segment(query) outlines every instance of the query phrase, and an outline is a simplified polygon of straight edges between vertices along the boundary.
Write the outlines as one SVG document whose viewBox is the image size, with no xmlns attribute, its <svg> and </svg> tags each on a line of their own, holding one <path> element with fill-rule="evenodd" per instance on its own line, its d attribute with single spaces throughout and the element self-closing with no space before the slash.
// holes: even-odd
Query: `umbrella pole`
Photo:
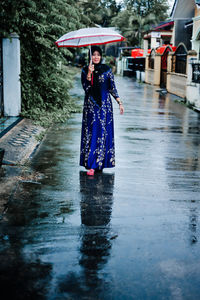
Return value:
<svg viewBox="0 0 200 300">
<path fill-rule="evenodd" d="M 92 65 L 92 57 L 91 44 L 90 47 L 90 62 Z M 91 85 L 93 85 L 93 73 L 92 71 L 91 80 Z"/>
<path fill-rule="evenodd" d="M 92 60 L 92 55 L 91 48 L 91 44 L 89 48 L 90 52 L 90 63 Z"/>
</svg>

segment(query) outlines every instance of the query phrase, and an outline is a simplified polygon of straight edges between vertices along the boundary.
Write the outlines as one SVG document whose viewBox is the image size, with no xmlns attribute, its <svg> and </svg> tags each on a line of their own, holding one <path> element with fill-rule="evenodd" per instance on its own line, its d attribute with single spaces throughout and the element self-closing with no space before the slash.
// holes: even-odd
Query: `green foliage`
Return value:
<svg viewBox="0 0 200 300">
<path fill-rule="evenodd" d="M 93 26 L 97 24 L 103 27 L 107 27 L 111 26 L 111 22 L 113 17 L 117 15 L 121 8 L 121 4 L 117 4 L 115 0 L 95 0 L 91 1 L 83 0 L 79 0 L 78 2 L 80 9 L 82 13 L 87 19 L 84 19 L 83 22 L 88 24 L 88 26 Z"/>
<path fill-rule="evenodd" d="M 61 107 L 59 103 L 55 103 L 48 107 L 48 109 L 45 107 L 32 106 L 22 112 L 22 116 L 25 117 L 30 118 L 36 122 L 33 122 L 37 125 L 43 126 L 44 128 L 48 128 L 54 123 L 60 123 L 65 122 L 68 117 L 73 113 L 76 113 L 81 111 L 81 107 L 79 104 L 79 99 L 76 99 L 76 97 L 72 97 L 68 96 L 67 101 L 65 101 Z M 68 76 L 68 80 L 72 83 L 75 75 L 80 70 L 78 69 L 70 67 L 72 66 L 65 67 L 67 66 L 63 66 L 65 77 L 61 79 L 64 81 L 62 82 L 66 82 L 66 76 L 67 78 Z M 72 87 L 72 84 L 68 87 Z"/>
<path fill-rule="evenodd" d="M 47 111 L 54 114 L 56 110 L 65 110 L 65 107 L 70 107 L 69 111 L 73 110 L 71 107 L 70 98 L 68 92 L 72 85 L 73 77 L 70 73 L 69 69 L 60 68 L 60 65 L 66 65 L 73 55 L 71 50 L 61 48 L 58 49 L 54 42 L 62 35 L 69 31 L 84 27 L 79 9 L 75 1 L 69 0 L 8 0 L 1 1 L 0 24 L 0 36 L 7 37 L 10 33 L 15 32 L 19 35 L 21 47 L 21 76 L 22 98 L 22 104 L 23 114 L 28 116 L 29 112 L 32 119 Z M 65 111 L 66 117 L 69 113 Z"/>
<path fill-rule="evenodd" d="M 109 66 L 110 66 L 111 70 L 113 66 L 115 66 L 116 61 L 115 63 L 115 57 L 111 56 L 106 56 L 105 59 L 105 64 Z"/>
<path fill-rule="evenodd" d="M 41 124 L 50 124 L 54 120 L 61 121 L 67 117 L 74 109 L 74 104 L 71 100 L 68 92 L 72 85 L 73 78 L 69 68 L 64 68 L 73 58 L 75 50 L 66 48 L 57 48 L 55 42 L 58 38 L 67 32 L 88 26 L 93 26 L 96 24 L 103 26 L 113 26 L 118 27 L 124 36 L 128 38 L 128 43 L 133 46 L 141 42 L 142 32 L 148 29 L 153 24 L 157 23 L 165 18 L 168 7 L 167 0 L 125 0 L 120 2 L 123 4 L 117 4 L 115 0 L 95 0 L 93 1 L 81 0 L 1 0 L 0 21 L 0 37 L 8 37 L 11 33 L 15 32 L 20 36 L 21 50 L 21 71 L 22 105 L 23 115 L 39 120 Z"/>
<path fill-rule="evenodd" d="M 167 11 L 169 7 L 167 0 L 124 0 L 124 7 L 112 20 L 112 25 L 118 27 L 122 33 L 127 39 L 128 45 L 133 46 L 141 46 L 142 36 L 144 32 L 149 30 L 153 25 L 157 24 L 162 21 L 164 21 L 167 17 Z"/>
</svg>

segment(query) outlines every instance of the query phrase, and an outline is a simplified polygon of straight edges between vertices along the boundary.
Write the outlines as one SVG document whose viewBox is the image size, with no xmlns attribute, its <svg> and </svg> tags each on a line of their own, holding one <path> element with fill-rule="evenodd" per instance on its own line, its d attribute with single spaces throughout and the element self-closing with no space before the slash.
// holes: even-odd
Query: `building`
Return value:
<svg viewBox="0 0 200 300">
<path fill-rule="evenodd" d="M 171 14 L 171 19 L 166 22 L 155 27 L 143 39 L 147 39 L 151 32 L 151 44 L 154 45 L 150 53 L 146 57 L 145 78 L 145 82 L 156 85 L 167 89 L 167 91 L 183 98 L 191 105 L 200 110 L 200 67 L 199 63 L 200 59 L 200 0 L 197 1 L 193 0 L 175 0 L 174 3 Z M 160 42 L 167 44 L 163 53 L 159 53 L 157 47 Z M 154 34 L 160 32 L 160 40 L 158 39 L 159 34 L 157 34 L 157 45 L 153 39 Z M 164 31 L 166 35 L 166 30 L 168 30 L 168 41 L 163 39 Z"/>
<path fill-rule="evenodd" d="M 144 55 L 146 56 L 148 52 L 148 49 L 156 49 L 156 48 L 161 46 L 162 45 L 171 44 L 172 46 L 174 40 L 173 35 L 174 21 L 170 20 L 169 21 L 163 22 L 158 25 L 153 27 L 152 29 L 145 33 L 144 38 L 143 36 L 144 51 Z"/>
<path fill-rule="evenodd" d="M 197 2 L 196 0 L 195 15 L 192 22 L 193 27 L 192 42 L 192 49 L 196 51 L 198 56 L 198 60 L 200 60 L 200 0 L 198 0 Z"/>
<path fill-rule="evenodd" d="M 191 50 L 192 46 L 191 42 L 192 34 L 192 25 L 191 27 L 192 20 L 195 14 L 196 5 L 197 4 L 195 3 L 200 1 L 190 0 L 175 0 L 174 3 L 171 13 L 170 18 L 174 22 L 173 35 L 172 44 L 177 47 L 180 43 L 184 43 L 184 44 L 188 50 Z"/>
</svg>

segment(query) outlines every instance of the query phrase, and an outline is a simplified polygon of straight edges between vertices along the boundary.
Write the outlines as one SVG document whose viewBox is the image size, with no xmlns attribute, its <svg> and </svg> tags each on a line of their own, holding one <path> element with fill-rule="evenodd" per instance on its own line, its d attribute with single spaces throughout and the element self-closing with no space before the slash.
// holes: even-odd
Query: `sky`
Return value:
<svg viewBox="0 0 200 300">
<path fill-rule="evenodd" d="M 174 0 L 168 0 L 170 7 L 171 9 L 174 3 Z"/>
</svg>

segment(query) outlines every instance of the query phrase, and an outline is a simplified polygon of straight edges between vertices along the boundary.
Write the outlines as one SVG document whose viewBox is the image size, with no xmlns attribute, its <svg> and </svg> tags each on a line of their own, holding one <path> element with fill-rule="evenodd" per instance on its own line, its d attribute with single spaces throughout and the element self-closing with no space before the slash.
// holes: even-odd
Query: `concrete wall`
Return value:
<svg viewBox="0 0 200 300">
<path fill-rule="evenodd" d="M 149 70 L 145 70 L 145 81 L 146 83 L 154 85 L 154 75 L 155 71 L 152 69 L 147 69 Z"/>
<path fill-rule="evenodd" d="M 186 91 L 187 79 L 187 75 L 174 73 L 167 73 L 167 87 L 166 87 L 168 92 L 176 95 L 180 97 L 185 98 L 186 96 Z"/>
<path fill-rule="evenodd" d="M 146 58 L 145 71 L 145 82 L 154 85 L 160 85 L 161 69 L 161 56 L 160 54 L 156 54 L 154 60 L 154 69 L 150 69 L 149 66 L 149 56 L 148 54 Z"/>
<path fill-rule="evenodd" d="M 189 59 L 188 64 L 188 77 L 187 84 L 186 99 L 187 103 L 193 106 L 194 106 L 194 108 L 200 111 L 200 83 L 196 83 L 192 82 L 192 64 L 193 62 L 198 63 L 200 64 L 200 60 L 194 60 L 194 55 L 193 57 Z M 197 52 L 196 55 L 197 57 Z"/>
<path fill-rule="evenodd" d="M 20 72 L 20 42 L 18 36 L 12 34 L 11 39 L 4 38 L 2 42 L 3 54 L 3 88 L 4 110 L 4 116 L 18 116 L 21 111 L 21 95 Z"/>
<path fill-rule="evenodd" d="M 196 109 L 200 111 L 200 84 L 195 84 L 190 83 L 187 87 L 186 102 L 191 105 Z"/>
</svg>

